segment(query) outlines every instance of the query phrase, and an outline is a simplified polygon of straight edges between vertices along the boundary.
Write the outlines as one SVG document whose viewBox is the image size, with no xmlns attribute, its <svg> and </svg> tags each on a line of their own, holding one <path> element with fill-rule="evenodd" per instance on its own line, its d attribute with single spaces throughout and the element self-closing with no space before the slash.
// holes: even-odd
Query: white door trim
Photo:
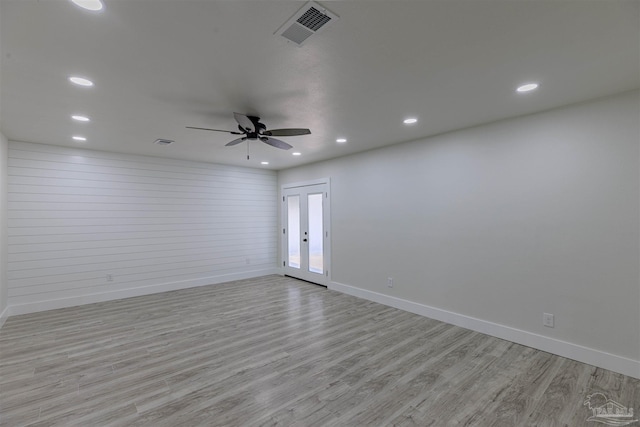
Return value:
<svg viewBox="0 0 640 427">
<path fill-rule="evenodd" d="M 311 180 L 298 182 L 294 183 L 283 184 L 281 187 L 281 197 L 284 190 L 287 189 L 302 187 L 316 185 L 326 184 L 330 192 L 330 178 L 321 178 L 319 179 Z"/>
</svg>

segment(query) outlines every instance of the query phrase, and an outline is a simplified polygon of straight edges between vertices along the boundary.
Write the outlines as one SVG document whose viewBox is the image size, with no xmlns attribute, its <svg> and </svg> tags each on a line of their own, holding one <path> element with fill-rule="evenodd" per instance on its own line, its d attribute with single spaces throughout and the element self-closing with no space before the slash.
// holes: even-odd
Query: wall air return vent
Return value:
<svg viewBox="0 0 640 427">
<path fill-rule="evenodd" d="M 278 29 L 275 34 L 280 35 L 289 41 L 301 46 L 312 36 L 326 29 L 332 23 L 340 18 L 316 2 L 311 1 L 307 3 L 294 15 Z"/>
</svg>

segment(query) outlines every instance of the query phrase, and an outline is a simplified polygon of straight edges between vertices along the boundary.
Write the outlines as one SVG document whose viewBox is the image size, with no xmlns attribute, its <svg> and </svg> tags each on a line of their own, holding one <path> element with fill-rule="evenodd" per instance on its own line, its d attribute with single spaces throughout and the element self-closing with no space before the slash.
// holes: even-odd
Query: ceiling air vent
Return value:
<svg viewBox="0 0 640 427">
<path fill-rule="evenodd" d="M 304 6 L 274 33 L 296 44 L 301 47 L 312 35 L 316 34 L 325 29 L 333 22 L 340 18 L 316 2 L 310 1 Z"/>
<path fill-rule="evenodd" d="M 154 144 L 165 146 L 170 145 L 175 142 L 175 141 L 167 139 L 158 139 L 154 141 Z"/>
</svg>

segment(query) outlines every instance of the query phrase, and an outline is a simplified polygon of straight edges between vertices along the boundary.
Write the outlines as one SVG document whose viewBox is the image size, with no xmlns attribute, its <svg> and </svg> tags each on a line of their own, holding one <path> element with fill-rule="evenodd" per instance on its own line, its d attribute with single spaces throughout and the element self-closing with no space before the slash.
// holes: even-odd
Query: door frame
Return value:
<svg viewBox="0 0 640 427">
<path fill-rule="evenodd" d="M 286 265 L 286 261 L 288 256 L 286 235 L 287 223 L 287 214 L 286 199 L 284 193 L 287 190 L 318 185 L 325 185 L 326 191 L 326 195 L 323 206 L 323 224 L 325 235 L 324 237 L 323 252 L 324 275 L 317 275 L 317 280 L 312 281 L 323 286 L 328 286 L 331 279 L 331 242 L 332 238 L 331 231 L 331 194 L 330 177 L 312 180 L 283 184 L 280 189 L 280 222 L 279 233 L 281 245 L 280 256 L 279 262 L 280 262 L 282 274 L 284 275 L 288 273 Z"/>
</svg>

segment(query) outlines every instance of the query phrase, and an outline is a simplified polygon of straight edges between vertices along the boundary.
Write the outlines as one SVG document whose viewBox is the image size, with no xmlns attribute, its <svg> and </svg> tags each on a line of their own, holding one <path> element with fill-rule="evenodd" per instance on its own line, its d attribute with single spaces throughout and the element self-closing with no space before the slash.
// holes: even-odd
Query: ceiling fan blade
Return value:
<svg viewBox="0 0 640 427">
<path fill-rule="evenodd" d="M 292 146 L 288 144 L 283 141 L 265 136 L 263 136 L 259 139 L 263 142 L 274 147 L 282 149 L 287 150 L 292 148 Z"/>
<path fill-rule="evenodd" d="M 191 129 L 202 130 L 211 131 L 224 132 L 238 135 L 242 135 L 242 133 L 240 132 L 224 130 L 214 129 L 206 128 L 194 127 L 188 126 L 185 128 Z"/>
<path fill-rule="evenodd" d="M 306 135 L 311 134 L 311 130 L 304 128 L 288 128 L 286 129 L 275 129 L 269 130 L 264 132 L 264 135 L 271 136 L 291 136 Z"/>
<path fill-rule="evenodd" d="M 238 144 L 246 140 L 247 139 L 246 137 L 242 137 L 232 141 L 224 145 L 227 146 L 233 146 Z"/>
<path fill-rule="evenodd" d="M 243 130 L 244 130 L 248 133 L 254 133 L 255 131 L 255 126 L 251 119 L 245 115 L 238 113 L 234 113 L 234 117 L 235 119 Z"/>
</svg>

